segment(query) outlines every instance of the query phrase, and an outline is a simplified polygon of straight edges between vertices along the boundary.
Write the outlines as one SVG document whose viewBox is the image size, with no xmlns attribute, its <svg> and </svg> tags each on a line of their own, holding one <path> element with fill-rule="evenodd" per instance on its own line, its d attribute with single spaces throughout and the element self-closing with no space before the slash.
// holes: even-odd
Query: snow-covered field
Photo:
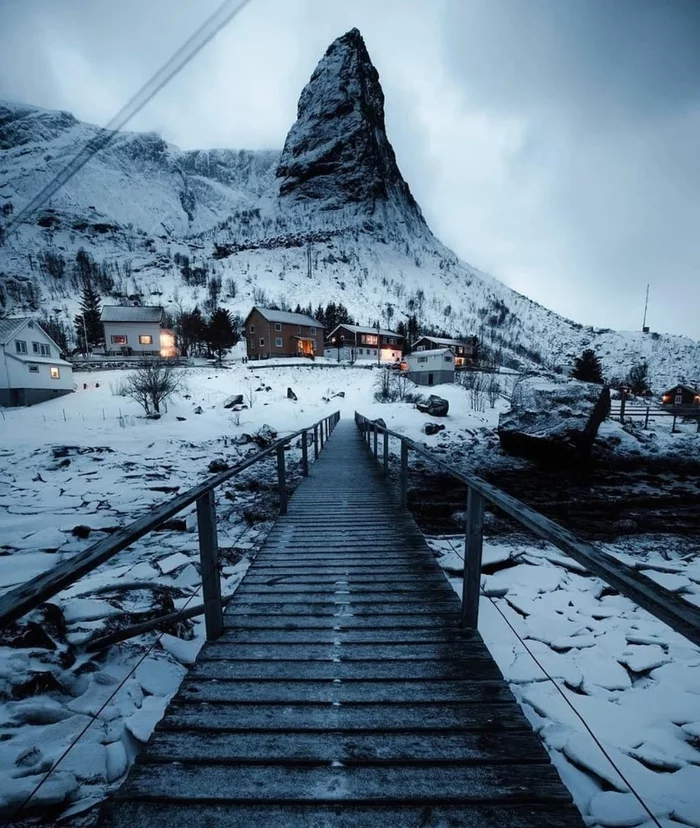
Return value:
<svg viewBox="0 0 700 828">
<path fill-rule="evenodd" d="M 376 369 L 243 365 L 236 361 L 225 368 L 201 367 L 186 369 L 187 387 L 158 421 L 146 420 L 135 403 L 117 393 L 124 371 L 76 373 L 77 393 L 30 409 L 2 409 L 0 423 L 0 589 L 10 588 L 82 549 L 206 477 L 211 460 L 233 463 L 245 449 L 236 440 L 268 424 L 283 436 L 336 410 L 350 418 L 356 409 L 432 447 L 490 440 L 504 401 L 474 412 L 468 391 L 458 386 L 440 386 L 433 390 L 451 401 L 445 431 L 427 438 L 421 431 L 427 418 L 408 403 L 381 404 L 373 400 Z M 148 634 L 91 657 L 77 649 L 83 641 L 108 629 L 127 612 L 137 619 L 200 602 L 197 537 L 191 509 L 181 515 L 186 523 L 143 539 L 52 600 L 58 609 L 33 613 L 27 625 L 0 639 L 0 808 L 6 812 L 22 804 L 76 737 L 88 729 L 31 801 L 37 809 L 66 800 L 74 810 L 84 809 L 120 784 L 140 744 L 147 740 L 203 640 L 203 621 L 186 622 L 166 635 Z M 603 584 L 551 549 L 513 538 L 513 542 L 486 546 L 485 560 L 492 565 L 513 564 L 484 577 L 485 590 L 591 726 L 627 777 L 666 825 L 700 825 L 700 652 L 622 597 L 606 594 Z M 643 825 L 644 814 L 552 684 L 548 682 L 488 598 L 482 599 L 481 632 L 547 746 L 590 825 Z M 274 517 L 274 467 L 272 463 L 253 468 L 218 492 L 219 541 L 224 562 L 222 592 L 232 593 Z M 700 566 L 676 555 L 669 561 L 647 544 L 644 561 L 653 575 L 697 604 L 700 593 Z M 459 568 L 460 539 L 434 541 L 448 567 Z M 237 413 L 222 408 L 224 399 L 239 392 L 250 407 Z M 608 551 L 639 559 L 633 546 L 619 544 Z M 293 448 L 288 463 L 294 472 L 300 452 Z M 286 398 L 291 386 L 299 400 Z"/>
</svg>

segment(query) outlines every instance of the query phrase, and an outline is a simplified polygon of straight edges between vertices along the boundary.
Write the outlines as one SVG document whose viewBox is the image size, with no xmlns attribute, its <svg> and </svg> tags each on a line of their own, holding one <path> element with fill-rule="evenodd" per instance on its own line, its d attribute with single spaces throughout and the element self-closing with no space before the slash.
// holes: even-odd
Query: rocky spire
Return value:
<svg viewBox="0 0 700 828">
<path fill-rule="evenodd" d="M 328 211 L 354 207 L 360 214 L 373 215 L 379 210 L 392 213 L 400 220 L 425 227 L 421 212 L 399 170 L 393 149 L 386 135 L 384 115 L 384 96 L 377 71 L 372 63 L 360 32 L 353 29 L 331 44 L 302 93 L 299 101 L 297 121 L 288 134 L 276 174 L 280 183 L 280 193 L 283 203 L 301 203 Z"/>
</svg>

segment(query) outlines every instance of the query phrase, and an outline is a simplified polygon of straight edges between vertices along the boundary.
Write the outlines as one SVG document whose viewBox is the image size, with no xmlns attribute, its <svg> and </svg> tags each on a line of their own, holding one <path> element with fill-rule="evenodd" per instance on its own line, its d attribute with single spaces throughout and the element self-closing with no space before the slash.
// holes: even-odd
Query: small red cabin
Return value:
<svg viewBox="0 0 700 828">
<path fill-rule="evenodd" d="M 662 405 L 677 408 L 685 408 L 695 405 L 700 405 L 700 391 L 694 389 L 689 386 L 682 384 L 678 384 L 665 392 L 662 396 Z"/>
</svg>

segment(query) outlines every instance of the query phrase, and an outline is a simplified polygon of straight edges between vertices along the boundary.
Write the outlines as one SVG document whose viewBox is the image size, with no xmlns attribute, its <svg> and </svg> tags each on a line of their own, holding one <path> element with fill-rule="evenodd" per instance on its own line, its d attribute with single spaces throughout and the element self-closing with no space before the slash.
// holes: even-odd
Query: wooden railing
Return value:
<svg viewBox="0 0 700 828">
<path fill-rule="evenodd" d="M 467 627 L 477 629 L 483 541 L 484 509 L 486 501 L 504 512 L 539 537 L 553 544 L 608 584 L 695 644 L 700 646 L 700 609 L 589 543 L 584 541 L 563 527 L 479 477 L 461 472 L 412 440 L 356 412 L 355 420 L 360 431 L 377 460 L 381 457 L 384 473 L 389 473 L 389 438 L 395 438 L 400 442 L 399 499 L 401 506 L 408 507 L 409 450 L 414 452 L 465 485 L 467 489 L 462 622 Z M 382 448 L 379 452 L 379 434 L 382 438 Z"/>
<path fill-rule="evenodd" d="M 86 648 L 96 649 L 167 624 L 205 614 L 207 640 L 217 639 L 223 628 L 223 607 L 227 599 L 222 599 L 219 572 L 215 498 L 214 492 L 219 486 L 265 458 L 276 455 L 280 508 L 281 515 L 287 511 L 285 446 L 301 436 L 301 469 L 303 477 L 309 474 L 309 437 L 313 431 L 313 452 L 316 459 L 340 418 L 338 411 L 309 426 L 288 435 L 225 471 L 214 475 L 207 480 L 157 507 L 141 518 L 115 532 L 64 562 L 0 596 L 0 627 L 18 619 L 77 581 L 192 504 L 196 502 L 202 581 L 203 603 L 185 610 L 156 618 L 89 642 Z"/>
</svg>

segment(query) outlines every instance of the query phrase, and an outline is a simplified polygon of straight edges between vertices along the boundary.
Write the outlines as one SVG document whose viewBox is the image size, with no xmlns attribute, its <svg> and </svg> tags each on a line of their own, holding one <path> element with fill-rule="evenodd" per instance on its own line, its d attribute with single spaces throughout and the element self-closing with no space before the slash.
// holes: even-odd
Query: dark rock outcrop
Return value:
<svg viewBox="0 0 700 828">
<path fill-rule="evenodd" d="M 243 404 L 244 399 L 242 394 L 229 396 L 224 402 L 222 406 L 226 409 L 231 409 L 235 406 Z"/>
<path fill-rule="evenodd" d="M 429 422 L 424 425 L 423 431 L 427 435 L 434 435 L 445 429 L 444 424 L 440 424 Z"/>
<path fill-rule="evenodd" d="M 328 211 L 350 208 L 368 217 L 382 218 L 381 210 L 390 210 L 394 218 L 418 232 L 425 232 L 427 228 L 421 212 L 399 170 L 393 149 L 386 135 L 384 112 L 384 96 L 377 71 L 372 63 L 360 32 L 354 28 L 331 44 L 299 98 L 297 120 L 288 134 L 276 173 L 282 202 L 301 204 Z"/>
<path fill-rule="evenodd" d="M 417 403 L 416 407 L 418 410 L 431 416 L 447 416 L 449 409 L 449 401 L 436 395 L 430 395 L 428 399 L 425 403 Z"/>
</svg>

